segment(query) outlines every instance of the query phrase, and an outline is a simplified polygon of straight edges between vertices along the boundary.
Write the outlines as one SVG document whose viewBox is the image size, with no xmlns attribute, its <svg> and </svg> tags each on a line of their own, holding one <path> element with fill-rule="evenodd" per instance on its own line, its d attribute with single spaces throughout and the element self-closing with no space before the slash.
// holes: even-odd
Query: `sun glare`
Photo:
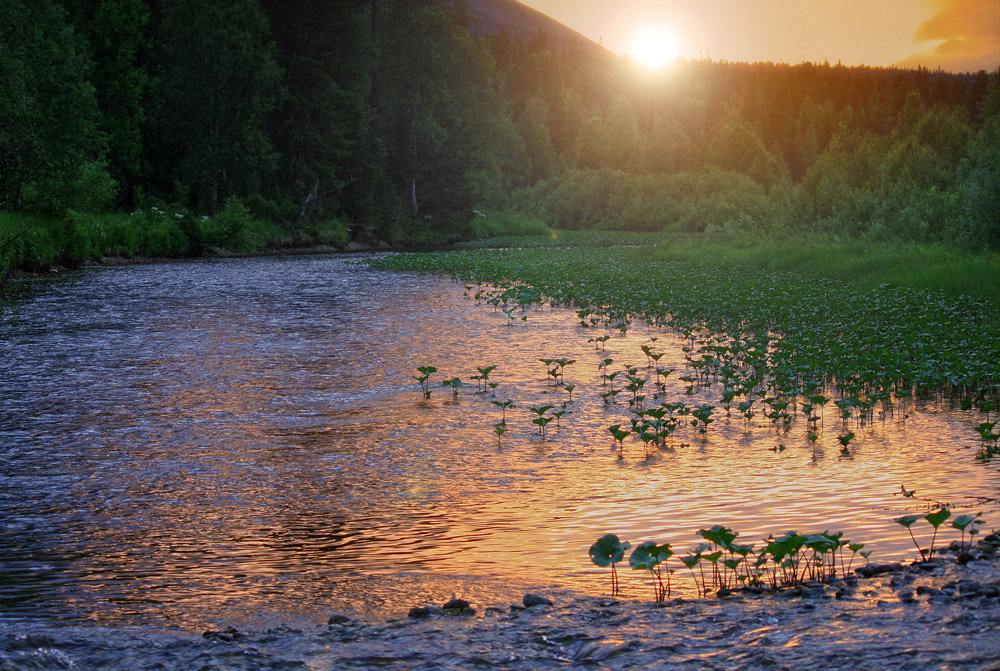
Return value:
<svg viewBox="0 0 1000 671">
<path fill-rule="evenodd" d="M 678 44 L 676 38 L 668 32 L 662 29 L 654 27 L 650 27 L 636 33 L 629 54 L 632 60 L 647 68 L 654 69 L 662 68 L 679 54 Z"/>
</svg>

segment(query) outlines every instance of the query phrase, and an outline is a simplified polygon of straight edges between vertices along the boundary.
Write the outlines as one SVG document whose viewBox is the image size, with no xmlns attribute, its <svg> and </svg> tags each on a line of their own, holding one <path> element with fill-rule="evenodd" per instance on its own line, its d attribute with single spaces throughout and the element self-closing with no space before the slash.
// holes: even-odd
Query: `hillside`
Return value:
<svg viewBox="0 0 1000 671">
<path fill-rule="evenodd" d="M 475 24 L 474 33 L 480 36 L 492 35 L 502 31 L 527 43 L 537 32 L 539 28 L 546 34 L 549 45 L 558 48 L 565 46 L 574 40 L 581 44 L 602 48 L 588 38 L 544 14 L 513 0 L 468 0 L 467 5 L 469 13 Z"/>
</svg>

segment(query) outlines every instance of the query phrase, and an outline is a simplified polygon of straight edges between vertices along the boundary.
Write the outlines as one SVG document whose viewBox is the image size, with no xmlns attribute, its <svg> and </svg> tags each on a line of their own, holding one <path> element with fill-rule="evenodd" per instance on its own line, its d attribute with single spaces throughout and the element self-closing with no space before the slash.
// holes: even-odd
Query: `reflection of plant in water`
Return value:
<svg viewBox="0 0 1000 671">
<path fill-rule="evenodd" d="M 589 554 L 593 563 L 602 567 L 611 566 L 612 572 L 612 598 L 619 595 L 619 582 L 615 564 L 621 561 L 624 557 L 624 552 L 632 546 L 626 541 L 620 541 L 616 534 L 606 534 L 591 546 Z"/>
</svg>

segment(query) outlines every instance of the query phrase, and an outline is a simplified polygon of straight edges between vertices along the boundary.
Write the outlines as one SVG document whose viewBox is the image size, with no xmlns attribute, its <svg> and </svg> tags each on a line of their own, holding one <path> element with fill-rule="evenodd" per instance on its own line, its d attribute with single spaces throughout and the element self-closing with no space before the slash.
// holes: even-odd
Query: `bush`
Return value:
<svg viewBox="0 0 1000 671">
<path fill-rule="evenodd" d="M 476 212 L 464 231 L 464 237 L 471 239 L 482 239 L 512 236 L 547 235 L 551 233 L 551 228 L 538 218 L 508 210 L 498 211 Z"/>
</svg>

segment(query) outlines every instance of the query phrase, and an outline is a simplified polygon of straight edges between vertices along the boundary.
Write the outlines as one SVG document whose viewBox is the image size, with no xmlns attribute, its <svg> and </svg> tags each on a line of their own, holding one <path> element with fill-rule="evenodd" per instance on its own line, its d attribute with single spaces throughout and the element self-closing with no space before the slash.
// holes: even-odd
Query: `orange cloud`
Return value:
<svg viewBox="0 0 1000 671">
<path fill-rule="evenodd" d="M 957 72 L 985 70 L 991 71 L 1000 66 L 1000 3 L 996 0 L 938 0 L 938 12 L 919 27 L 914 37 L 920 43 L 937 42 L 935 46 L 917 52 L 898 62 L 899 66 L 908 67 L 922 66 Z"/>
</svg>

